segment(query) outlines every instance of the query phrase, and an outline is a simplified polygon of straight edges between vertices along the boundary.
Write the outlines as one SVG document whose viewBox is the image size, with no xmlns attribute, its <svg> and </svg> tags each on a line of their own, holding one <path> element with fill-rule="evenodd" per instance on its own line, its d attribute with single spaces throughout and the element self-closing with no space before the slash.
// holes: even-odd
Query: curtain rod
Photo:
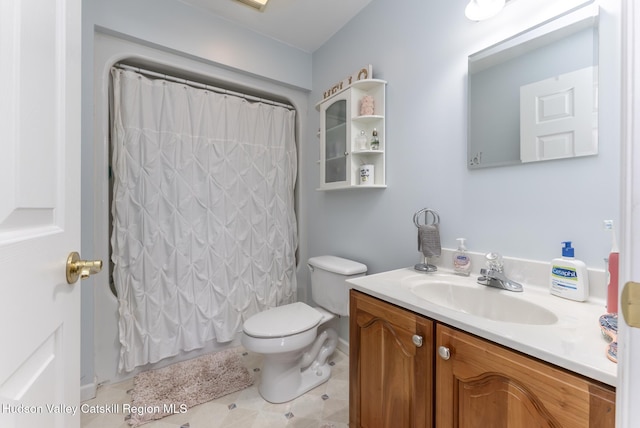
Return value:
<svg viewBox="0 0 640 428">
<path fill-rule="evenodd" d="M 162 73 L 120 63 L 116 63 L 114 67 L 133 71 L 152 77 L 161 78 L 175 83 L 179 83 L 202 89 L 209 90 L 213 92 L 240 97 L 249 101 L 259 102 L 292 110 L 296 109 L 290 104 L 281 103 L 276 101 L 262 98 L 230 90 L 213 86 L 206 84 L 172 76 Z"/>
</svg>

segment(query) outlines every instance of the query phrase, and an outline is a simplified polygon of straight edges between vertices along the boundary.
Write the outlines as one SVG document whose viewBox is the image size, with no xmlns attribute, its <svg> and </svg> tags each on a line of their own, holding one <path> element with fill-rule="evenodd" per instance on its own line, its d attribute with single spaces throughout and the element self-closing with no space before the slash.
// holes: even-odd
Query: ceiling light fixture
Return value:
<svg viewBox="0 0 640 428">
<path fill-rule="evenodd" d="M 237 1 L 260 11 L 263 11 L 267 4 L 268 0 L 235 0 Z"/>
<path fill-rule="evenodd" d="M 465 10 L 465 16 L 472 21 L 481 21 L 492 17 L 498 14 L 503 8 L 506 2 L 505 0 L 470 0 L 470 1 Z"/>
</svg>

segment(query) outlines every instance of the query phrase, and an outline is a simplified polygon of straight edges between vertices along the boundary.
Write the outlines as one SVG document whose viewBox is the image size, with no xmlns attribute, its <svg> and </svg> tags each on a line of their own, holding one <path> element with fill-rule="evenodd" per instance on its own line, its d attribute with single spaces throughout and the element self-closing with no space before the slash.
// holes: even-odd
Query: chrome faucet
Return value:
<svg viewBox="0 0 640 428">
<path fill-rule="evenodd" d="M 502 257 L 496 253 L 489 253 L 485 256 L 487 260 L 487 268 L 482 268 L 480 271 L 481 276 L 476 280 L 479 284 L 483 285 L 515 292 L 523 292 L 523 286 L 519 283 L 509 279 L 503 272 Z"/>
</svg>

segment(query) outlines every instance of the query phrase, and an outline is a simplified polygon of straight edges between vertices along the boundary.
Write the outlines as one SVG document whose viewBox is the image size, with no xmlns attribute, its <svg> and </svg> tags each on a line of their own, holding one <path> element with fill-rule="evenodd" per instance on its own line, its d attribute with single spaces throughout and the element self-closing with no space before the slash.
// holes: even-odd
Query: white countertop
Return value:
<svg viewBox="0 0 640 428">
<path fill-rule="evenodd" d="M 477 287 L 488 293 L 509 293 L 510 297 L 525 300 L 543 307 L 555 314 L 559 321 L 549 325 L 518 324 L 509 322 L 495 321 L 432 303 L 414 294 L 406 284 L 414 282 L 421 277 L 427 278 L 432 274 L 419 272 L 411 268 L 405 268 L 347 280 L 355 289 L 448 325 L 468 332 L 529 355 L 615 387 L 617 383 L 617 365 L 609 360 L 606 356 L 607 343 L 601 335 L 599 317 L 605 312 L 602 304 L 593 301 L 577 302 L 551 295 L 547 288 L 524 283 L 524 291 L 519 293 L 487 287 L 476 283 L 476 274 L 466 279 L 465 286 Z M 439 269 L 438 275 L 450 275 L 458 281 L 462 278 L 445 269 Z"/>
</svg>

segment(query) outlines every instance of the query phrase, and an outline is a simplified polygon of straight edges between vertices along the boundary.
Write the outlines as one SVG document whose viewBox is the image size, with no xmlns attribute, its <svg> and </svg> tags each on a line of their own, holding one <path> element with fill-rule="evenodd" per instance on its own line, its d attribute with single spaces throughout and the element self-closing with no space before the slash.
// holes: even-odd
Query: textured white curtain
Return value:
<svg viewBox="0 0 640 428">
<path fill-rule="evenodd" d="M 114 281 L 119 303 L 120 370 L 130 371 L 135 367 L 204 346 L 207 341 L 226 342 L 232 340 L 246 318 L 266 308 L 292 302 L 296 298 L 295 255 L 297 244 L 294 192 L 297 170 L 297 160 L 294 134 L 295 112 L 281 107 L 249 102 L 242 98 L 221 94 L 163 80 L 152 80 L 132 71 L 113 68 L 112 72 L 114 104 L 112 109 L 113 231 L 111 239 Z"/>
</svg>

